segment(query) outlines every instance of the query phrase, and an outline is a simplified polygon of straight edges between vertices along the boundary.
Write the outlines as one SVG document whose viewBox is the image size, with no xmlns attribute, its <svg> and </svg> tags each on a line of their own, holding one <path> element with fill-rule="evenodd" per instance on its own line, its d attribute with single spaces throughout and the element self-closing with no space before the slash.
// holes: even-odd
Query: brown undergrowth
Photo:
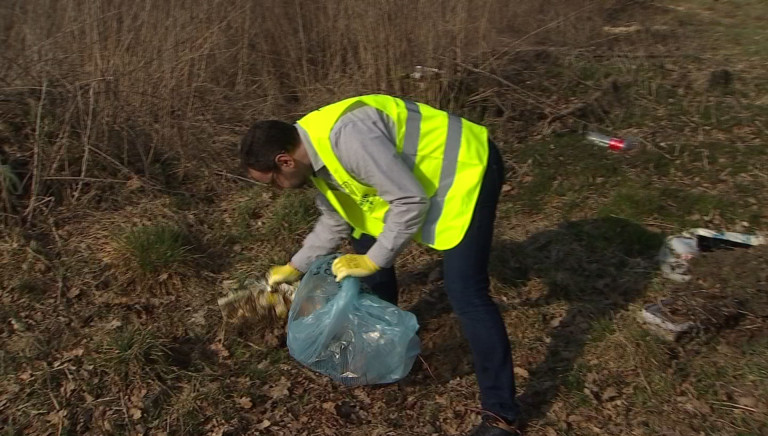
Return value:
<svg viewBox="0 0 768 436">
<path fill-rule="evenodd" d="M 424 351 L 408 379 L 394 385 L 345 389 L 299 366 L 287 354 L 282 330 L 234 331 L 224 328 L 216 302 L 226 281 L 262 275 L 269 265 L 287 261 L 316 217 L 310 190 L 283 194 L 237 178 L 236 141 L 251 120 L 263 117 L 293 119 L 316 106 L 358 93 L 389 92 L 438 105 L 488 125 L 507 163 L 507 180 L 500 205 L 492 261 L 492 296 L 499 302 L 514 345 L 518 382 L 530 434 L 760 434 L 765 431 L 766 344 L 758 333 L 763 327 L 749 316 L 715 336 L 684 345 L 666 343 L 645 332 L 635 316 L 638 307 L 668 295 L 672 288 L 658 277 L 654 256 L 663 236 L 691 226 L 766 231 L 766 84 L 761 63 L 726 44 L 730 37 L 706 38 L 709 29 L 727 29 L 733 18 L 723 8 L 695 0 L 676 1 L 674 6 L 648 1 L 509 2 L 493 0 L 316 4 L 312 2 L 199 2 L 177 0 L 160 5 L 150 2 L 12 2 L 0 8 L 0 35 L 7 67 L 0 76 L 0 291 L 0 422 L 6 434 L 336 434 L 363 435 L 460 434 L 477 422 L 477 393 L 467 346 L 440 288 L 438 253 L 412 246 L 398 259 L 402 306 L 418 314 Z M 588 129 L 639 137 L 642 148 L 630 154 L 611 154 L 584 142 L 579 134 Z M 738 42 L 764 31 L 746 19 Z M 726 286 L 724 275 L 700 282 L 708 290 Z M 741 261 L 722 258 L 714 266 Z"/>
</svg>

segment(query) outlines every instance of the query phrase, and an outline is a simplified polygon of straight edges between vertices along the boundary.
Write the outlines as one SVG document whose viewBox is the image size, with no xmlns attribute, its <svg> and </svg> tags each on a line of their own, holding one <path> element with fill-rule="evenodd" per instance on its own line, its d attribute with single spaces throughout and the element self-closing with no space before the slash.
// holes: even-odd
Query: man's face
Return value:
<svg viewBox="0 0 768 436">
<path fill-rule="evenodd" d="M 304 168 L 303 164 L 287 154 L 281 154 L 276 157 L 277 169 L 272 171 L 259 171 L 249 168 L 248 173 L 251 178 L 258 182 L 271 185 L 279 188 L 288 189 L 299 188 L 306 184 L 309 179 L 309 175 L 311 172 L 311 168 Z"/>
</svg>

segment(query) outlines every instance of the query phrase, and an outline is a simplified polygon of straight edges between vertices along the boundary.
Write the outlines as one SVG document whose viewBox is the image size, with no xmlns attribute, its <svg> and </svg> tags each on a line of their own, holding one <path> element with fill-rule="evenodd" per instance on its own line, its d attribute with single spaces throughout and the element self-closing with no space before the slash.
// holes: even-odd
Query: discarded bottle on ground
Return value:
<svg viewBox="0 0 768 436">
<path fill-rule="evenodd" d="M 631 138 L 624 139 L 622 138 L 612 137 L 595 132 L 589 132 L 585 135 L 587 140 L 599 146 L 606 147 L 610 150 L 615 151 L 627 151 L 635 148 L 637 144 L 637 141 Z"/>
</svg>

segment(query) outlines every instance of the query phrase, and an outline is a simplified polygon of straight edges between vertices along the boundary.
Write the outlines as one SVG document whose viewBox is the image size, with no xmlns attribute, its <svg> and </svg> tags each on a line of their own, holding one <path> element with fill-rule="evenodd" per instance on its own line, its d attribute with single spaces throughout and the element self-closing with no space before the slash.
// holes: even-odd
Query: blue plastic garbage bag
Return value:
<svg viewBox="0 0 768 436">
<path fill-rule="evenodd" d="M 316 371 L 329 376 L 336 381 L 349 386 L 396 382 L 407 375 L 420 351 L 420 342 L 417 335 L 418 324 L 414 315 L 363 290 L 359 278 L 349 277 L 337 283 L 331 271 L 332 262 L 339 255 L 331 255 L 319 259 L 313 263 L 300 283 L 289 312 L 287 332 L 287 344 L 291 355 L 301 363 Z"/>
</svg>

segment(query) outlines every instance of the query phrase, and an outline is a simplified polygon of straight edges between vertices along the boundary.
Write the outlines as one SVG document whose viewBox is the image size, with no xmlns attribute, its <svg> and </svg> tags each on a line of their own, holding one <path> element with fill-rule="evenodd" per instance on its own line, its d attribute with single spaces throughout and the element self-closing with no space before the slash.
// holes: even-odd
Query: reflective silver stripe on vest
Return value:
<svg viewBox="0 0 768 436">
<path fill-rule="evenodd" d="M 407 110 L 407 117 L 403 145 L 402 154 L 401 156 L 407 165 L 409 169 L 413 170 L 418 149 L 420 134 L 420 128 L 422 116 L 420 109 L 416 103 L 408 100 L 403 100 Z"/>
<path fill-rule="evenodd" d="M 430 244 L 434 244 L 436 235 L 436 226 L 444 208 L 446 196 L 455 180 L 458 158 L 462 135 L 462 119 L 454 115 L 449 115 L 447 135 L 441 170 L 439 183 L 435 195 L 430 198 L 430 206 L 422 228 L 421 239 L 423 243 Z"/>
</svg>

